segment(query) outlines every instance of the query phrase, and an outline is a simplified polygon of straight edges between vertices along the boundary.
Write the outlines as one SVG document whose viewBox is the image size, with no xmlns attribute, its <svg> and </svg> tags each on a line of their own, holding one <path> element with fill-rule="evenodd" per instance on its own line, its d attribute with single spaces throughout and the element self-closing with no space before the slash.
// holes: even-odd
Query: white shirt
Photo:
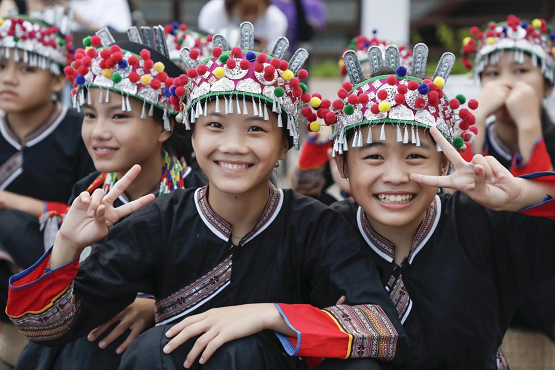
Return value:
<svg viewBox="0 0 555 370">
<path fill-rule="evenodd" d="M 119 32 L 126 32 L 128 28 L 132 26 L 132 18 L 128 2 L 125 0 L 70 0 L 69 3 L 70 8 L 82 19 L 88 23 L 97 26 L 101 28 L 109 26 Z M 79 29 L 79 25 L 75 25 L 74 28 Z"/>
</svg>

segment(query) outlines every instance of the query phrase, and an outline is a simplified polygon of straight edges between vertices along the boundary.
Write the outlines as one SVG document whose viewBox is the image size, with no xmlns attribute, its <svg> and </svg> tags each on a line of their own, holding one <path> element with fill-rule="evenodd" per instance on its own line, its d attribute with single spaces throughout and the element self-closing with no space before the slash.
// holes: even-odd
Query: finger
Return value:
<svg viewBox="0 0 555 370">
<path fill-rule="evenodd" d="M 88 341 L 93 341 L 97 338 L 109 328 L 113 323 L 117 322 L 120 318 L 122 313 L 119 314 L 107 322 L 96 328 L 91 331 L 87 337 Z"/>
<path fill-rule="evenodd" d="M 90 195 L 88 192 L 84 191 L 79 194 L 72 203 L 70 210 L 73 208 L 77 210 L 77 209 L 82 210 L 87 209 L 90 202 Z"/>
<path fill-rule="evenodd" d="M 205 326 L 200 323 L 196 323 L 191 325 L 190 325 L 185 328 L 181 331 L 164 347 L 163 352 L 167 354 L 171 353 L 171 352 L 191 338 L 201 334 L 205 332 L 206 330 Z"/>
<path fill-rule="evenodd" d="M 444 176 L 435 176 L 415 174 L 410 174 L 410 179 L 418 183 L 429 186 L 447 188 L 454 188 L 452 177 L 454 175 Z"/>
<path fill-rule="evenodd" d="M 95 213 L 95 212 L 101 203 L 104 197 L 104 191 L 100 189 L 96 189 L 90 198 L 90 201 L 87 213 L 87 216 L 92 217 L 94 217 Z"/>
<path fill-rule="evenodd" d="M 117 208 L 116 209 L 117 215 L 119 219 L 128 215 L 134 212 L 148 204 L 152 202 L 155 198 L 154 194 L 147 194 L 138 199 L 135 200 Z"/>
<path fill-rule="evenodd" d="M 430 128 L 430 132 L 436 143 L 442 150 L 445 155 L 451 162 L 456 169 L 462 165 L 466 165 L 466 162 L 453 146 L 448 142 L 438 129 L 434 126 L 435 127 Z"/>
<path fill-rule="evenodd" d="M 207 316 L 204 312 L 203 314 L 199 314 L 188 317 L 172 327 L 165 333 L 166 337 L 170 338 L 171 337 L 175 335 L 176 335 L 183 330 L 188 326 L 198 322 L 202 320 Z"/>
<path fill-rule="evenodd" d="M 223 345 L 229 341 L 222 339 L 222 335 L 218 335 L 209 342 L 200 359 L 199 358 L 199 363 L 201 364 L 205 364 L 214 353 Z"/>
<path fill-rule="evenodd" d="M 127 350 L 132 342 L 140 335 L 142 331 L 141 331 L 140 327 L 137 326 L 132 328 L 130 333 L 123 343 L 115 350 L 118 355 L 121 354 Z"/>
<path fill-rule="evenodd" d="M 345 302 L 346 298 L 344 295 L 339 298 L 339 299 L 336 303 L 336 305 L 341 305 Z"/>
<path fill-rule="evenodd" d="M 183 366 L 188 369 L 190 365 L 193 364 L 196 359 L 203 351 L 207 346 L 218 334 L 214 331 L 209 331 L 197 339 L 193 347 L 187 356 Z"/>
<path fill-rule="evenodd" d="M 109 204 L 113 204 L 114 201 L 122 194 L 138 175 L 142 168 L 138 165 L 134 165 L 123 177 L 114 184 L 107 195 L 105 196 L 104 201 Z"/>
<path fill-rule="evenodd" d="M 486 171 L 485 170 L 481 165 L 478 164 L 474 166 L 474 178 L 475 194 L 476 198 L 484 197 L 487 193 Z"/>
<path fill-rule="evenodd" d="M 123 320 L 103 339 L 99 342 L 99 348 L 103 349 L 105 348 L 122 335 L 128 329 L 129 329 L 133 322 L 132 320 Z"/>
<path fill-rule="evenodd" d="M 497 179 L 501 179 L 505 178 L 505 177 L 508 172 L 506 168 L 500 164 L 498 160 L 495 158 L 491 156 L 486 156 L 485 158 L 492 169 L 494 175 Z"/>
<path fill-rule="evenodd" d="M 486 159 L 481 155 L 478 154 L 473 157 L 472 162 L 475 166 L 480 165 L 483 169 L 485 173 L 484 176 L 486 180 L 491 182 L 495 182 L 496 180 L 494 176 L 493 171 L 490 165 Z"/>
</svg>

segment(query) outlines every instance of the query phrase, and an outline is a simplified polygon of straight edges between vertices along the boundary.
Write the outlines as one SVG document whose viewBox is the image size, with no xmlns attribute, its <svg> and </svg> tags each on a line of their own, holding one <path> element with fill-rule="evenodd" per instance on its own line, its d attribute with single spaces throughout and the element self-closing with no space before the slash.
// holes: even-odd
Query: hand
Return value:
<svg viewBox="0 0 555 370">
<path fill-rule="evenodd" d="M 166 336 L 173 339 L 164 347 L 163 352 L 168 354 L 191 338 L 200 335 L 185 360 L 184 367 L 189 368 L 198 356 L 202 353 L 199 363 L 204 364 L 219 347 L 228 342 L 255 334 L 265 329 L 271 329 L 275 330 L 281 325 L 280 321 L 286 325 L 283 319 L 274 305 L 270 303 L 262 304 L 249 304 L 237 306 L 215 308 L 201 314 L 190 316 L 174 326 L 166 332 Z"/>
<path fill-rule="evenodd" d="M 83 192 L 75 199 L 70 208 L 59 231 L 55 245 L 59 245 L 72 250 L 79 254 L 86 246 L 90 245 L 106 236 L 109 228 L 115 224 L 119 219 L 132 213 L 149 203 L 155 198 L 153 194 L 149 194 L 142 197 L 117 208 L 113 207 L 113 203 L 127 188 L 138 175 L 141 169 L 139 165 L 134 165 L 119 181 L 118 180 L 106 196 L 102 189 L 95 190 L 91 196 L 87 191 Z"/>
<path fill-rule="evenodd" d="M 489 156 L 475 155 L 470 163 L 467 163 L 435 127 L 431 127 L 430 132 L 437 143 L 454 166 L 455 172 L 448 176 L 432 176 L 416 174 L 410 174 L 411 180 L 421 184 L 437 187 L 451 188 L 463 192 L 480 204 L 494 210 L 519 210 L 515 206 L 521 193 L 523 179 L 514 178 L 511 173 L 494 158 Z"/>
<path fill-rule="evenodd" d="M 115 339 L 119 337 L 128 329 L 132 330 L 125 341 L 117 348 L 116 353 L 121 354 L 126 351 L 130 344 L 146 329 L 152 326 L 154 322 L 155 306 L 155 300 L 146 298 L 136 298 L 134 302 L 116 316 L 104 324 L 91 331 L 87 338 L 91 342 L 95 340 L 113 324 L 119 321 L 119 323 L 103 340 L 99 342 L 99 346 L 102 350 L 112 343 Z"/>
<path fill-rule="evenodd" d="M 478 96 L 479 106 L 475 113 L 478 119 L 479 118 L 485 119 L 496 112 L 504 106 L 507 98 L 511 92 L 511 87 L 500 81 L 491 81 L 485 84 L 484 84 Z"/>
<path fill-rule="evenodd" d="M 6 208 L 5 193 L 7 192 L 3 191 L 0 191 L 0 209 L 4 209 Z"/>
<path fill-rule="evenodd" d="M 336 303 L 336 307 L 337 306 L 344 304 L 344 303 L 346 299 L 346 298 L 344 295 L 340 297 Z"/>
<path fill-rule="evenodd" d="M 541 119 L 540 115 L 542 100 L 537 95 L 533 87 L 524 82 L 518 82 L 513 87 L 505 101 L 505 105 L 511 117 L 519 129 L 532 129 L 536 128 L 541 136 Z"/>
</svg>

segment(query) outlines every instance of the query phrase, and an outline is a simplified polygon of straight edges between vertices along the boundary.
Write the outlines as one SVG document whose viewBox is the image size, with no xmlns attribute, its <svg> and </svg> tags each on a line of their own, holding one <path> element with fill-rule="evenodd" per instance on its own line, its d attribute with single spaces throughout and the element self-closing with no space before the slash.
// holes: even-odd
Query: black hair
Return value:
<svg viewBox="0 0 555 370">
<path fill-rule="evenodd" d="M 176 122 L 174 116 L 167 117 L 173 124 L 172 134 L 163 144 L 163 148 L 167 151 L 172 153 L 179 158 L 184 158 L 187 163 L 190 163 L 193 151 L 192 144 L 192 131 L 186 130 L 183 124 Z M 163 111 L 156 108 L 152 118 L 163 127 L 164 126 Z"/>
</svg>

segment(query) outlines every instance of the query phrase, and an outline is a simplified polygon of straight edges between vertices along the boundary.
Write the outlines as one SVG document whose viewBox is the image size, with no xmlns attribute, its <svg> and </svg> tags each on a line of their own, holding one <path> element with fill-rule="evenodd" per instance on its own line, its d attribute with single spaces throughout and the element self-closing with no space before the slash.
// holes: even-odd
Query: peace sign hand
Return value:
<svg viewBox="0 0 555 370">
<path fill-rule="evenodd" d="M 116 208 L 113 203 L 127 188 L 138 175 L 142 169 L 139 165 L 135 165 L 110 189 L 109 193 L 105 195 L 102 189 L 95 190 L 92 195 L 87 192 L 83 192 L 75 199 L 62 224 L 57 237 L 57 244 L 59 238 L 67 248 L 68 245 L 76 254 L 81 252 L 84 248 L 98 241 L 107 235 L 109 228 L 115 224 L 118 220 L 136 211 L 151 202 L 155 198 L 153 194 L 149 194 Z"/>
<path fill-rule="evenodd" d="M 466 162 L 449 142 L 443 136 L 436 127 L 431 127 L 430 133 L 445 155 L 453 165 L 455 172 L 447 176 L 432 176 L 416 174 L 411 174 L 411 180 L 429 186 L 449 188 L 461 191 L 480 204 L 494 210 L 505 210 L 512 209 L 511 203 L 515 203 L 522 190 L 520 179 L 516 178 L 494 158 L 490 156 L 475 155 L 470 163 Z"/>
</svg>

